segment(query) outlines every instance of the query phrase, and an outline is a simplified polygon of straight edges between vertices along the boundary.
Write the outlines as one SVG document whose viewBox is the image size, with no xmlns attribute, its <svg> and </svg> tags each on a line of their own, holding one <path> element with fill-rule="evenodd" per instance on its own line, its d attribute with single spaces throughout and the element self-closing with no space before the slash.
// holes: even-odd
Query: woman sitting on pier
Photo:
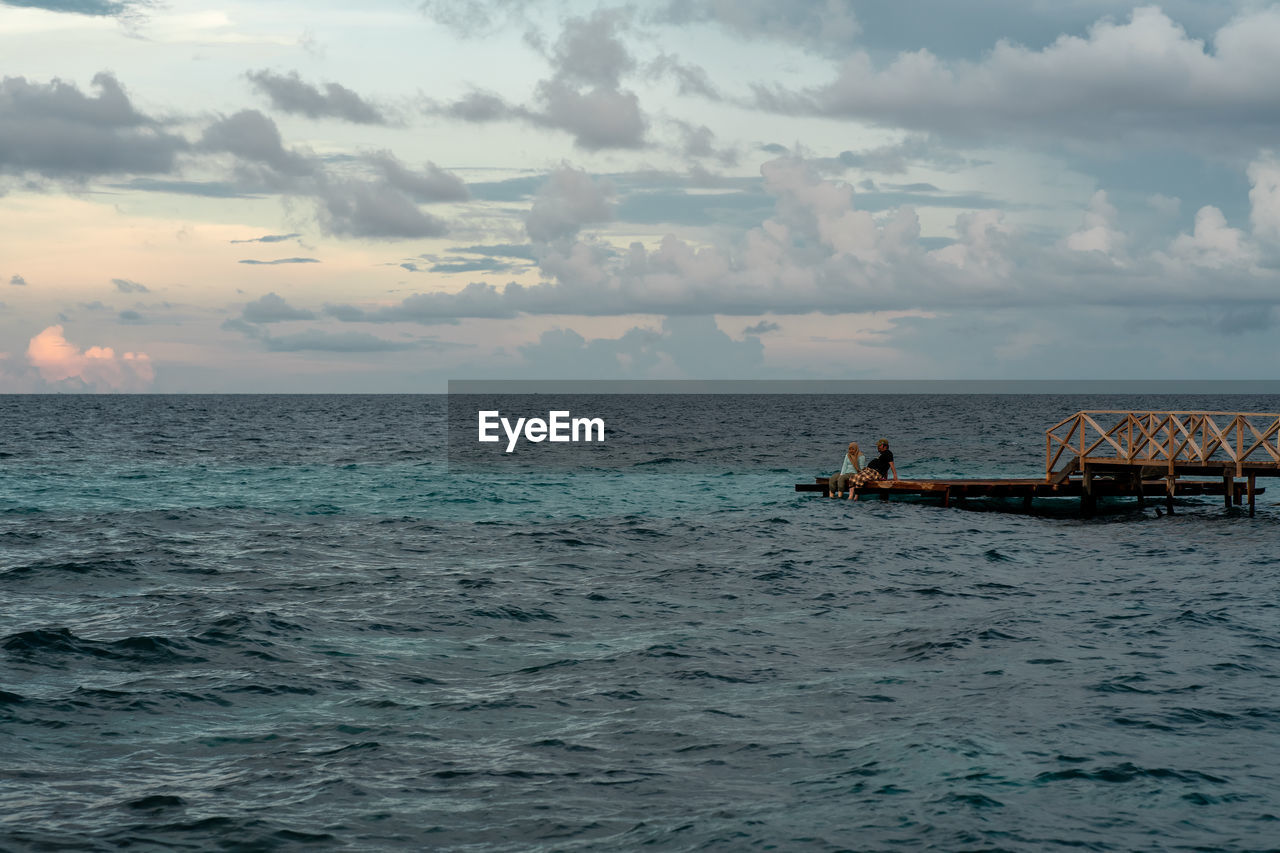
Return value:
<svg viewBox="0 0 1280 853">
<path fill-rule="evenodd" d="M 829 497 L 838 498 L 840 494 L 847 486 L 850 479 L 863 470 L 866 464 L 866 456 L 860 453 L 858 442 L 851 442 L 842 463 L 841 471 L 829 477 L 828 492 Z"/>
<path fill-rule="evenodd" d="M 891 470 L 895 482 L 898 478 L 894 461 L 894 455 L 890 449 L 887 439 L 882 438 L 877 441 L 877 449 L 880 455 L 849 480 L 849 499 L 857 500 L 857 487 L 886 478 Z"/>
</svg>

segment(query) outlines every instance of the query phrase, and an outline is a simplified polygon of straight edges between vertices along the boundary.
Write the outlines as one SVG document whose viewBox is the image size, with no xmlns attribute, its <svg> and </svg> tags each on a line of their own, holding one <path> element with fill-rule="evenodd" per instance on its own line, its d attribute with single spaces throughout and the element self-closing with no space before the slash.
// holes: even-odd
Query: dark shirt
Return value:
<svg viewBox="0 0 1280 853">
<path fill-rule="evenodd" d="M 887 477 L 891 463 L 893 462 L 894 456 L 891 450 L 886 449 L 875 459 L 870 462 L 868 466 L 874 469 L 880 473 L 881 477 Z"/>
</svg>

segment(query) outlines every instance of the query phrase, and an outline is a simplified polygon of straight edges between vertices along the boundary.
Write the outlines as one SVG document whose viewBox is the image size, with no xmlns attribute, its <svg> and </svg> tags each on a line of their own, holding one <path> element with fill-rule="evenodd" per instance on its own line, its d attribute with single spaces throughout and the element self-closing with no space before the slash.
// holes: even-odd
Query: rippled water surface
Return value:
<svg viewBox="0 0 1280 853">
<path fill-rule="evenodd" d="M 928 501 L 832 501 L 791 489 L 836 467 L 846 441 L 890 435 L 902 476 L 1041 475 L 1046 427 L 1081 408 L 1280 410 L 1277 398 L 1136 398 L 935 396 L 790 397 L 613 401 L 621 442 L 610 467 L 476 469 L 445 465 L 443 397 L 0 397 L 0 850 L 147 849 L 451 849 L 1114 850 L 1265 850 L 1280 844 L 1280 485 L 1262 496 L 1254 519 L 1213 499 L 1180 501 L 1173 517 L 1120 501 L 1083 520 L 1071 502 L 943 508 Z"/>
</svg>

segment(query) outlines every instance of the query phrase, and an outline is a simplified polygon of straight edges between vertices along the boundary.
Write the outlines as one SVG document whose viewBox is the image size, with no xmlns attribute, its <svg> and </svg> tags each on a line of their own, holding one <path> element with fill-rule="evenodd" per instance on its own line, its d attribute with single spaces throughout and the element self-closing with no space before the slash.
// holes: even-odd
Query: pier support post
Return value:
<svg viewBox="0 0 1280 853">
<path fill-rule="evenodd" d="M 1224 507 L 1230 509 L 1232 505 L 1234 488 L 1234 480 L 1230 473 L 1224 469 L 1223 479 L 1224 495 Z"/>
<path fill-rule="evenodd" d="M 950 488 L 943 488 L 942 502 L 942 506 L 946 508 L 950 506 Z"/>
<path fill-rule="evenodd" d="M 1255 507 L 1255 474 L 1250 474 L 1247 478 L 1247 488 L 1249 512 L 1250 517 L 1254 517 Z"/>
<path fill-rule="evenodd" d="M 1081 506 L 1082 514 L 1087 517 L 1092 516 L 1096 512 L 1097 500 L 1096 496 L 1089 493 L 1081 495 Z"/>
</svg>

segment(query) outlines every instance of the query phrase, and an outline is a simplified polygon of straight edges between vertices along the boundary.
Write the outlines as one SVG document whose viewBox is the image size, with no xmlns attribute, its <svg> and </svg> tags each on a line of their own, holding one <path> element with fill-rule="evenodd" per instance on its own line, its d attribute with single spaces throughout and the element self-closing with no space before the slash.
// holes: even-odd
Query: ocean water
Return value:
<svg viewBox="0 0 1280 853">
<path fill-rule="evenodd" d="M 1255 518 L 1214 498 L 1180 500 L 1173 516 L 1120 500 L 1083 519 L 1073 501 L 943 507 L 925 500 L 834 502 L 792 487 L 836 468 L 847 441 L 891 437 L 901 477 L 1042 475 L 1045 428 L 1084 407 L 1280 411 L 1277 397 L 783 396 L 616 398 L 601 403 L 614 430 L 599 459 L 545 465 L 532 453 L 480 464 L 446 454 L 447 408 L 443 396 L 0 396 L 0 850 L 614 850 L 1275 850 L 1280 843 L 1280 485 L 1261 496 Z"/>
</svg>

